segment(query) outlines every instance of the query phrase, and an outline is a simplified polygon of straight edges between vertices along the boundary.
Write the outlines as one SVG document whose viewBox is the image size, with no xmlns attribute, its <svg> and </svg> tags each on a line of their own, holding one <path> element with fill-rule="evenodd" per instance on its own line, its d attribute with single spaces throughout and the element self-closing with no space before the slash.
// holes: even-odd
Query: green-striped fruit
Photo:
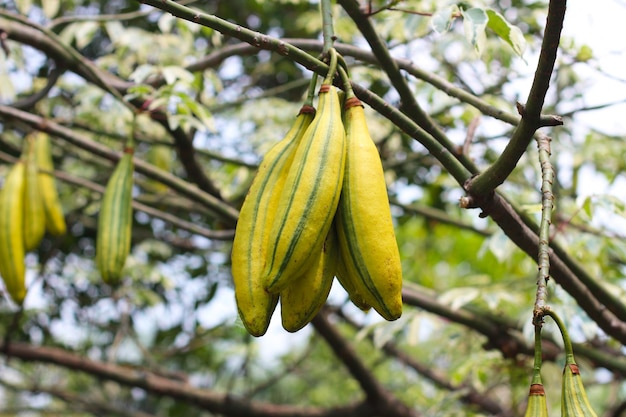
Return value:
<svg viewBox="0 0 626 417">
<path fill-rule="evenodd" d="M 249 189 L 241 209 L 236 228 L 231 257 L 232 263 L 232 272 L 239 315 L 248 332 L 257 337 L 265 334 L 279 298 L 265 291 L 261 278 L 265 265 L 270 228 L 272 223 L 276 205 L 285 181 L 287 173 L 295 155 L 295 151 L 302 136 L 314 117 L 315 109 L 310 106 L 304 106 L 290 129 L 283 139 L 274 145 L 266 154 Z"/>
<path fill-rule="evenodd" d="M 547 401 L 544 388 L 542 384 L 532 384 L 530 387 L 527 406 L 526 411 L 524 417 L 548 417 Z"/>
<path fill-rule="evenodd" d="M 336 268 L 337 252 L 337 244 L 333 229 L 331 228 L 323 246 L 312 266 L 301 276 L 290 282 L 280 295 L 282 325 L 284 329 L 290 332 L 296 332 L 308 324 L 319 311 L 324 304 L 330 292 Z"/>
<path fill-rule="evenodd" d="M 96 254 L 96 263 L 104 281 L 109 284 L 116 284 L 120 281 L 123 268 L 131 247 L 132 219 L 132 207 L 133 163 L 133 149 L 126 149 L 109 180 L 102 199 L 98 223 Z"/>
<path fill-rule="evenodd" d="M 39 132 L 35 139 L 36 158 L 39 168 L 39 174 L 38 174 L 40 193 L 41 193 L 45 211 L 45 226 L 48 233 L 54 236 L 59 236 L 66 233 L 66 224 L 62 208 L 57 191 L 55 179 L 52 173 L 54 169 L 51 153 L 49 136 L 43 132 Z"/>
<path fill-rule="evenodd" d="M 566 364 L 564 368 L 562 379 L 561 408 L 561 415 L 564 417 L 597 417 L 591 406 L 584 388 L 579 369 L 572 355 L 566 355 Z"/>
<path fill-rule="evenodd" d="M 337 92 L 335 88 L 329 85 L 323 85 L 320 89 L 318 110 L 313 121 L 306 131 L 298 147 L 282 192 L 271 231 L 267 263 L 264 275 L 266 289 L 273 293 L 280 293 L 294 279 L 306 271 L 315 259 L 315 254 L 320 252 L 331 225 L 339 199 L 343 178 L 345 159 L 345 136 Z"/>
<path fill-rule="evenodd" d="M 25 185 L 25 163 L 20 159 L 10 170 L 5 180 L 4 186 L 0 192 L 0 274 L 11 297 L 17 304 L 22 304 L 26 294 L 25 282 L 24 245 L 24 207 Z"/>
<path fill-rule="evenodd" d="M 355 306 L 364 311 L 368 311 L 371 309 L 371 305 L 367 303 L 363 295 L 359 290 L 356 281 L 357 277 L 347 271 L 344 261 L 342 256 L 338 256 L 336 267 L 336 277 L 349 296 L 350 300 Z"/>
<path fill-rule="evenodd" d="M 24 244 L 26 252 L 36 249 L 39 245 L 45 233 L 46 221 L 44 203 L 40 187 L 39 174 L 35 143 L 36 139 L 36 135 L 29 135 L 24 138 L 23 157 L 25 165 L 24 229 Z"/>
<path fill-rule="evenodd" d="M 347 151 L 346 168 L 341 196 L 336 218 L 341 260 L 346 271 L 339 274 L 344 278 L 354 277 L 351 281 L 356 288 L 354 292 L 364 299 L 366 304 L 371 306 L 383 317 L 388 320 L 395 320 L 402 315 L 402 274 L 400 258 L 393 226 L 383 169 L 377 149 L 369 134 L 362 105 L 356 98 L 346 99 L 345 112 L 345 121 L 347 141 Z"/>
<path fill-rule="evenodd" d="M 365 300 L 363 296 L 358 290 L 356 281 L 357 277 L 352 275 L 347 272 L 342 256 L 340 256 L 340 251 L 337 230 L 337 220 L 335 217 L 331 230 L 335 235 L 337 244 L 338 255 L 336 261 L 336 267 L 335 276 L 348 295 L 350 300 L 355 306 L 364 311 L 369 311 L 372 307 Z"/>
</svg>

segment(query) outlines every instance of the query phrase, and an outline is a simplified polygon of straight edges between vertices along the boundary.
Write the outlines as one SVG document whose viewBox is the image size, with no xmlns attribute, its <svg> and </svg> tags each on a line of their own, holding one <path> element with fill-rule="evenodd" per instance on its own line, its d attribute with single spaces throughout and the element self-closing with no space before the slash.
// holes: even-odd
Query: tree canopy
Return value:
<svg viewBox="0 0 626 417">
<path fill-rule="evenodd" d="M 591 406 L 599 416 L 619 416 L 626 410 L 625 379 L 626 306 L 624 288 L 626 220 L 624 128 L 619 115 L 624 100 L 621 40 L 615 35 L 597 42 L 579 22 L 581 11 L 563 1 L 498 0 L 459 2 L 376 0 L 297 1 L 293 0 L 180 1 L 162 0 L 17 0 L 0 2 L 0 175 L 6 189 L 9 171 L 22 159 L 27 137 L 38 132 L 50 138 L 55 179 L 68 230 L 63 235 L 46 234 L 39 246 L 25 255 L 27 295 L 20 306 L 1 285 L 0 415 L 152 416 L 184 415 L 329 417 L 334 416 L 524 416 L 531 384 L 542 383 L 551 416 L 559 412 L 563 370 L 572 347 Z M 364 103 L 368 127 L 382 160 L 403 272 L 403 315 L 393 322 L 356 308 L 336 280 L 325 306 L 306 328 L 294 333 L 285 332 L 276 313 L 265 336 L 251 337 L 239 319 L 233 291 L 230 254 L 239 211 L 265 153 L 287 133 L 305 99 L 313 73 L 326 77 L 330 43 L 350 70 L 353 92 Z M 96 242 L 103 191 L 130 141 L 134 150 L 132 241 L 119 286 L 106 284 L 96 266 Z M 598 14 L 623 11 L 620 1 L 591 8 Z M 587 21 L 594 29 L 612 22 L 611 13 Z M 322 11 L 332 11 L 331 28 L 323 26 Z"/>
</svg>

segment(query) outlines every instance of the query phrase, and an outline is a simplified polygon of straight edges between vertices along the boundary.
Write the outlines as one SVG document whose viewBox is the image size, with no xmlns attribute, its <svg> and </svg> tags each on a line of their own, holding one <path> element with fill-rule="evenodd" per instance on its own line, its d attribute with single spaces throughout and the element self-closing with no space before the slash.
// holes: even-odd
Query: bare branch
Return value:
<svg viewBox="0 0 626 417">
<path fill-rule="evenodd" d="M 258 401 L 250 401 L 245 398 L 240 398 L 227 393 L 221 393 L 211 390 L 198 388 L 183 382 L 166 378 L 146 370 L 140 370 L 119 365 L 92 360 L 77 354 L 59 348 L 36 346 L 23 343 L 11 343 L 6 348 L 6 356 L 26 361 L 48 363 L 86 373 L 96 377 L 111 380 L 126 386 L 141 388 L 154 395 L 162 395 L 192 404 L 200 408 L 211 412 L 233 417 L 373 417 L 372 411 L 363 403 L 359 403 L 338 407 L 325 408 L 284 405 L 275 404 Z"/>
<path fill-rule="evenodd" d="M 366 367 L 350 344 L 346 340 L 328 320 L 328 308 L 323 308 L 321 312 L 313 319 L 312 323 L 316 330 L 326 341 L 333 350 L 338 359 L 345 365 L 352 375 L 358 382 L 365 393 L 369 404 L 375 409 L 377 415 L 383 415 L 389 417 L 415 417 L 419 415 L 416 411 L 410 408 L 396 398 L 382 386 L 368 368 Z"/>
<path fill-rule="evenodd" d="M 526 104 L 520 113 L 522 117 L 509 142 L 498 159 L 486 170 L 471 180 L 466 187 L 469 194 L 480 198 L 488 198 L 499 185 L 503 183 L 513 170 L 526 150 L 536 130 L 543 125 L 555 126 L 562 123 L 561 119 L 549 118 L 551 124 L 547 124 L 546 119 L 541 117 L 541 112 L 550 83 L 551 75 L 555 64 L 566 7 L 566 0 L 550 0 L 548 15 L 538 63 L 533 81 Z"/>
<path fill-rule="evenodd" d="M 114 151 L 67 128 L 47 119 L 10 107 L 0 105 L 0 117 L 13 120 L 19 120 L 35 129 L 43 131 L 60 138 L 80 148 L 114 162 L 119 160 L 121 153 Z M 201 203 L 229 223 L 233 223 L 238 217 L 238 211 L 215 197 L 202 191 L 174 175 L 157 168 L 135 157 L 134 163 L 137 171 L 147 176 L 155 179 L 167 185 L 190 198 Z"/>
</svg>

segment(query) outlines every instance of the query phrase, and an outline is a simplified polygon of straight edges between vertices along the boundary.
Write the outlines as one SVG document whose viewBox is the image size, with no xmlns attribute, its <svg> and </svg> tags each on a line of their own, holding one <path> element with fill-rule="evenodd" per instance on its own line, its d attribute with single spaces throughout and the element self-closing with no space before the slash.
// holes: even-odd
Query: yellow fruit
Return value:
<svg viewBox="0 0 626 417">
<path fill-rule="evenodd" d="M 338 95 L 335 88 L 324 83 L 320 89 L 318 109 L 315 118 L 306 131 L 298 147 L 279 200 L 270 234 L 270 238 L 266 269 L 263 278 L 267 290 L 272 293 L 280 293 L 294 279 L 310 268 L 316 254 L 320 252 L 331 225 L 339 199 L 343 178 L 345 159 L 345 134 L 342 122 Z"/>
<path fill-rule="evenodd" d="M 323 246 L 312 266 L 301 276 L 290 282 L 280 294 L 282 324 L 284 329 L 290 332 L 296 332 L 308 324 L 319 311 L 324 304 L 330 292 L 336 268 L 337 252 L 336 236 L 331 228 Z"/>
<path fill-rule="evenodd" d="M 52 173 L 54 169 L 51 153 L 49 136 L 43 132 L 39 132 L 35 139 L 35 143 L 36 157 L 39 168 L 39 174 L 38 174 L 40 193 L 41 193 L 45 211 L 45 225 L 47 232 L 54 236 L 59 236 L 66 233 L 66 223 L 56 187 L 55 179 Z"/>
<path fill-rule="evenodd" d="M 0 192 L 0 274 L 11 297 L 16 303 L 21 305 L 26 295 L 25 281 L 24 246 L 24 206 L 25 184 L 25 163 L 20 159 L 10 170 L 5 180 L 4 186 Z"/>
<path fill-rule="evenodd" d="M 402 276 L 401 263 L 393 226 L 382 164 L 377 149 L 372 140 L 368 129 L 363 108 L 359 100 L 353 97 L 346 100 L 345 109 L 345 121 L 347 141 L 347 150 L 346 169 L 340 201 L 336 217 L 341 260 L 345 269 L 345 273 L 340 273 L 345 282 L 347 277 L 354 277 L 351 281 L 356 288 L 354 292 L 364 299 L 365 304 L 370 305 L 383 317 L 388 320 L 395 320 L 402 315 Z"/>
<path fill-rule="evenodd" d="M 286 178 L 287 173 L 295 155 L 295 151 L 302 136 L 314 117 L 315 110 L 310 106 L 304 106 L 286 136 L 271 148 L 264 157 L 242 206 L 236 228 L 231 257 L 232 263 L 232 272 L 239 315 L 248 332 L 257 337 L 265 334 L 278 300 L 278 295 L 269 294 L 265 289 L 261 278 L 265 265 L 269 235 L 275 212 L 275 208 Z"/>
<path fill-rule="evenodd" d="M 24 244 L 26 252 L 36 249 L 39 245 L 45 233 L 46 218 L 44 204 L 40 187 L 39 174 L 35 143 L 36 135 L 29 135 L 24 138 L 23 157 L 25 165 L 25 186 L 24 209 Z"/>
<path fill-rule="evenodd" d="M 341 256 L 338 256 L 336 274 L 337 279 L 348 294 L 351 302 L 360 309 L 364 311 L 368 311 L 371 309 L 371 305 L 367 303 L 363 295 L 359 290 L 355 280 L 358 278 L 347 272 L 344 262 Z"/>
</svg>

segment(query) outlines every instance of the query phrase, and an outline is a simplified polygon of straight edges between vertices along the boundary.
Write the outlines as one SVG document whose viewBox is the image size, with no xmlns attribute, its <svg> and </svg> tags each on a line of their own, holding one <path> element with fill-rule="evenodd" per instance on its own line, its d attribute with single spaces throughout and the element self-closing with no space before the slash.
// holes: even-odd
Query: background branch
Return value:
<svg viewBox="0 0 626 417">
<path fill-rule="evenodd" d="M 536 130 L 541 126 L 540 119 L 543 105 L 550 83 L 551 75 L 555 64 L 566 7 L 566 0 L 551 0 L 549 4 L 548 15 L 538 63 L 532 85 L 525 105 L 520 107 L 522 117 L 509 142 L 498 159 L 490 167 L 470 181 L 467 187 L 468 193 L 478 198 L 484 198 L 492 193 L 511 173 L 526 150 Z"/>
<path fill-rule="evenodd" d="M 354 350 L 347 341 L 331 324 L 328 319 L 328 310 L 324 307 L 321 312 L 313 319 L 312 323 L 316 330 L 326 341 L 332 349 L 339 360 L 344 364 L 351 374 L 358 382 L 361 387 L 366 394 L 368 403 L 376 410 L 376 415 L 383 415 L 391 417 L 395 416 L 402 417 L 415 417 L 419 415 L 417 412 L 401 402 L 382 387 L 376 378 L 363 363 Z"/>
<path fill-rule="evenodd" d="M 59 348 L 47 347 L 37 347 L 22 343 L 11 343 L 5 347 L 5 353 L 10 357 L 26 361 L 32 361 L 52 364 L 86 373 L 96 377 L 110 380 L 126 386 L 141 388 L 154 395 L 162 395 L 193 404 L 198 408 L 235 417 L 311 417 L 370 416 L 361 403 L 343 407 L 327 408 L 301 407 L 268 403 L 257 401 L 249 401 L 244 398 L 235 398 L 227 393 L 220 393 L 207 389 L 200 389 L 179 381 L 166 378 L 145 370 L 137 370 L 119 365 L 91 360 L 85 357 Z"/>
</svg>

